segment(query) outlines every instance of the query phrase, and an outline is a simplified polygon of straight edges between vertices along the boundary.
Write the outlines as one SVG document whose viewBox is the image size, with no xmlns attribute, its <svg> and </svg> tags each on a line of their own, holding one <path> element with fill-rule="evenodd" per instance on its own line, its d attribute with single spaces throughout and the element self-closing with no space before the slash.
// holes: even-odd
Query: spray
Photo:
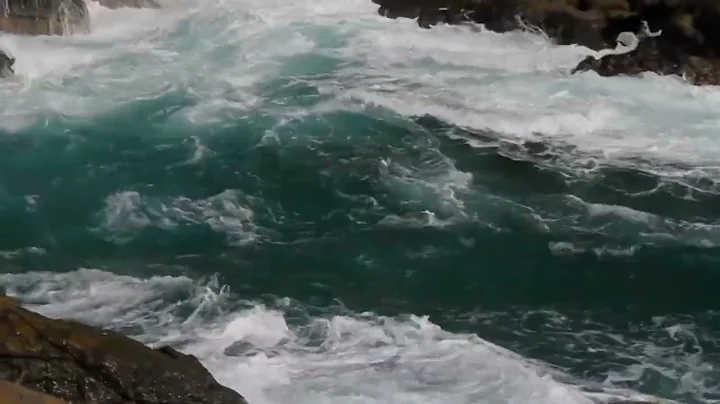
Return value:
<svg viewBox="0 0 720 404">
<path fill-rule="evenodd" d="M 59 3 L 57 11 L 57 21 L 60 26 L 61 35 L 87 34 L 90 30 L 89 13 L 84 0 L 64 0 Z"/>
</svg>

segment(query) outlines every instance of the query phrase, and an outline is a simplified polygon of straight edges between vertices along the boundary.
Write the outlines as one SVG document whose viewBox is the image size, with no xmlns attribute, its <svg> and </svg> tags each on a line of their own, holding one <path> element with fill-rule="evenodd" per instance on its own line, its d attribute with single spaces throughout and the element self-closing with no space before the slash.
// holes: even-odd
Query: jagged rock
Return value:
<svg viewBox="0 0 720 404">
<path fill-rule="evenodd" d="M 647 38 L 642 40 L 635 51 L 619 55 L 608 55 L 598 59 L 591 56 L 580 62 L 573 72 L 586 71 L 592 70 L 603 76 L 629 75 L 634 76 L 650 71 L 663 75 L 675 75 L 692 84 L 701 85 L 705 84 L 716 85 L 720 82 L 720 67 L 717 60 L 687 55 L 653 38 Z"/>
<path fill-rule="evenodd" d="M 88 33 L 90 29 L 90 22 L 88 10 L 84 0 L 2 0 L 0 4 L 0 31 L 19 34 L 36 35 L 67 35 L 79 33 Z"/>
<path fill-rule="evenodd" d="M 628 4 L 622 0 L 594 0 L 595 7 L 589 7 L 586 3 L 591 0 L 372 0 L 380 6 L 378 12 L 382 15 L 392 18 L 404 17 L 417 19 L 420 26 L 430 27 L 439 23 L 455 24 L 460 23 L 483 23 L 487 29 L 499 32 L 504 32 L 521 28 L 525 25 L 541 27 L 547 34 L 561 44 L 580 44 L 593 49 L 601 49 L 610 45 L 614 46 L 616 35 L 625 29 L 625 25 L 629 22 L 633 29 L 640 23 L 627 14 Z"/>
<path fill-rule="evenodd" d="M 45 404 L 128 404 L 132 403 L 153 404 L 247 404 L 243 397 L 234 391 L 219 384 L 195 357 L 183 354 L 169 347 L 152 349 L 134 340 L 114 332 L 102 330 L 72 321 L 50 319 L 25 309 L 9 297 L 0 297 L 0 380 L 7 381 L 0 385 L 0 402 L 5 403 L 3 394 L 7 395 L 25 391 L 7 387 L 17 383 L 27 389 L 55 397 L 60 401 L 51 401 L 45 396 Z M 30 404 L 34 401 L 22 401 L 21 404 Z"/>
<path fill-rule="evenodd" d="M 92 0 L 100 4 L 105 7 L 115 9 L 123 7 L 136 8 L 160 8 L 160 4 L 155 0 Z"/>
<path fill-rule="evenodd" d="M 13 75 L 14 73 L 13 66 L 15 62 L 15 59 L 10 57 L 4 52 L 0 49 L 0 78 L 5 78 Z"/>
<path fill-rule="evenodd" d="M 428 27 L 440 23 L 483 23 L 487 29 L 500 32 L 522 28 L 525 24 L 541 28 L 547 35 L 559 44 L 578 44 L 597 50 L 616 47 L 618 34 L 624 32 L 641 33 L 645 22 L 651 31 L 661 31 L 661 36 L 642 39 L 640 48 L 627 54 L 605 56 L 606 60 L 598 61 L 591 57 L 581 62 L 574 71 L 594 70 L 605 76 L 623 74 L 632 75 L 645 71 L 652 71 L 662 74 L 683 74 L 689 82 L 696 84 L 720 84 L 720 1 L 716 0 L 372 0 L 378 4 L 381 15 L 393 18 L 404 17 L 417 19 L 419 26 Z"/>
</svg>

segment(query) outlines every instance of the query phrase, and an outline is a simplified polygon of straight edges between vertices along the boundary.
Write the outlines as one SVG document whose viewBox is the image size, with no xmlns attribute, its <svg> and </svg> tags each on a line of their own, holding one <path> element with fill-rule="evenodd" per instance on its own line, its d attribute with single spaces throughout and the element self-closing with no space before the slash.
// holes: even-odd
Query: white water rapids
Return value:
<svg viewBox="0 0 720 404">
<path fill-rule="evenodd" d="M 255 87 L 281 74 L 288 74 L 283 63 L 291 57 L 306 55 L 338 57 L 345 61 L 321 90 L 333 95 L 332 101 L 315 107 L 329 110 L 348 108 L 361 104 L 383 106 L 404 115 L 429 114 L 463 127 L 496 131 L 507 141 L 542 140 L 574 147 L 578 159 L 594 158 L 600 164 L 638 165 L 674 176 L 702 171 L 715 177 L 720 146 L 715 134 L 720 125 L 716 112 L 720 104 L 720 96 L 714 87 L 692 87 L 674 77 L 602 78 L 591 72 L 572 76 L 569 72 L 581 58 L 593 52 L 583 47 L 553 46 L 540 36 L 516 32 L 507 34 L 479 33 L 467 27 L 442 26 L 422 31 L 411 19 L 389 20 L 376 15 L 376 6 L 365 0 L 305 0 L 290 3 L 278 0 L 228 0 L 210 3 L 185 0 L 168 3 L 163 10 L 105 9 L 91 2 L 93 32 L 90 36 L 46 37 L 0 36 L 0 47 L 16 57 L 17 78 L 0 86 L 0 126 L 17 130 L 41 116 L 55 113 L 77 118 L 106 112 L 131 100 L 150 98 L 175 90 L 186 90 L 203 101 L 181 116 L 198 124 L 223 118 L 224 114 L 246 110 L 260 104 Z M 301 112 L 289 108 L 268 113 L 297 116 Z M 680 163 L 689 166 L 682 170 L 657 165 Z"/>
<path fill-rule="evenodd" d="M 307 318 L 303 309 L 284 299 L 275 302 L 276 309 L 252 302 L 238 303 L 228 290 L 219 287 L 215 279 L 200 285 L 185 277 L 156 277 L 141 279 L 94 270 L 81 269 L 67 274 L 34 273 L 18 275 L 0 275 L 0 283 L 8 286 L 8 293 L 31 303 L 28 307 L 51 317 L 73 318 L 126 331 L 148 344 L 181 344 L 182 351 L 198 356 L 220 382 L 239 391 L 253 404 L 279 404 L 291 402 L 301 404 L 380 403 L 384 404 L 503 403 L 592 404 L 614 398 L 648 398 L 632 392 L 609 388 L 603 393 L 585 393 L 579 388 L 553 380 L 553 370 L 470 334 L 455 334 L 444 331 L 423 317 L 386 318 L 364 313 Z"/>
</svg>

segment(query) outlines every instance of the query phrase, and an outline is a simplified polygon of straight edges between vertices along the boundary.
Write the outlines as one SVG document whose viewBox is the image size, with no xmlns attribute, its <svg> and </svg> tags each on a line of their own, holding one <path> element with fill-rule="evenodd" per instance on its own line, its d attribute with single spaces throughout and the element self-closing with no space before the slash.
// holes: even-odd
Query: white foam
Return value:
<svg viewBox="0 0 720 404">
<path fill-rule="evenodd" d="M 677 161 L 717 173 L 720 94 L 713 88 L 695 88 L 670 78 L 601 78 L 592 73 L 570 76 L 568 70 L 591 51 L 585 48 L 552 46 L 541 37 L 520 33 L 502 35 L 460 27 L 439 26 L 431 30 L 420 30 L 413 21 L 381 18 L 370 0 L 256 0 L 192 1 L 171 2 L 162 10 L 108 10 L 92 4 L 93 33 L 84 36 L 50 37 L 2 36 L 0 44 L 17 58 L 17 77 L 0 84 L 0 128 L 13 132 L 52 116 L 93 117 L 132 103 L 174 94 L 192 99 L 192 105 L 178 111 L 175 118 L 200 126 L 226 119 L 239 119 L 259 111 L 284 123 L 303 116 L 295 105 L 269 104 L 262 86 L 302 67 L 295 56 L 324 56 L 323 64 L 332 74 L 301 78 L 332 98 L 311 111 L 345 108 L 352 110 L 377 105 L 402 115 L 432 115 L 463 127 L 494 130 L 504 141 L 545 140 L 575 146 L 578 154 L 591 155 L 599 162 L 635 166 L 639 157 L 658 172 L 684 176 L 687 170 L 670 171 L 663 164 Z M 535 364 L 472 335 L 450 334 L 422 317 L 391 319 L 370 315 L 314 317 L 297 327 L 281 310 L 254 304 L 249 309 L 223 309 L 241 304 L 225 291 L 196 285 L 189 278 L 157 277 L 143 280 L 89 269 L 63 274 L 0 275 L 0 284 L 35 303 L 35 308 L 49 315 L 77 317 L 96 324 L 137 330 L 136 336 L 146 342 L 183 341 L 185 350 L 198 354 L 220 380 L 247 395 L 252 404 L 299 403 L 452 403 L 456 402 L 539 403 L 590 403 L 578 389 L 552 380 L 545 365 Z M 231 190 L 207 199 L 157 197 L 126 190 L 108 198 L 99 230 L 115 241 L 124 242 L 146 228 L 171 229 L 186 225 L 208 225 L 238 244 L 257 237 L 258 230 L 247 197 Z M 465 214 L 462 195 L 473 179 L 444 160 L 438 170 L 421 166 L 421 178 L 402 173 L 417 169 L 393 162 L 383 178 L 401 198 L 420 193 L 426 217 L 414 223 L 442 224 L 438 216 L 457 218 Z M 676 230 L 683 225 L 624 208 L 578 203 L 576 214 L 585 217 L 616 216 L 646 225 L 655 221 L 663 232 Z M 252 357 L 226 357 L 223 351 L 242 339 L 261 351 Z M 197 139 L 197 160 L 207 151 Z M 576 246 L 555 246 L 573 252 Z M 535 216 L 529 208 L 516 206 Z"/>
<path fill-rule="evenodd" d="M 236 190 L 227 190 L 223 192 L 205 199 L 193 200 L 184 196 L 174 197 L 151 197 L 143 195 L 136 191 L 126 191 L 115 193 L 106 198 L 106 205 L 100 214 L 100 227 L 94 230 L 105 234 L 108 239 L 118 243 L 125 243 L 137 236 L 140 231 L 149 227 L 153 227 L 165 230 L 175 230 L 182 226 L 208 225 L 213 231 L 226 235 L 230 244 L 239 245 L 253 241 L 257 235 L 257 227 L 254 221 L 254 214 L 251 208 L 242 203 L 252 198 Z"/>
<path fill-rule="evenodd" d="M 440 215 L 446 218 L 462 220 L 466 218 L 465 205 L 462 195 L 468 192 L 473 178 L 472 174 L 455 169 L 453 162 L 436 150 L 434 155 L 428 156 L 431 160 L 419 167 L 408 167 L 391 159 L 381 160 L 379 165 L 382 178 L 389 191 L 397 196 L 401 200 L 419 204 L 421 209 L 428 214 L 419 220 L 424 224 L 431 225 L 450 223 L 444 220 L 437 221 L 436 215 Z M 419 218 L 411 218 L 412 223 Z"/>
<path fill-rule="evenodd" d="M 186 277 L 154 277 L 146 279 L 115 275 L 97 270 L 84 269 L 64 274 L 36 273 L 0 275 L 0 284 L 6 287 L 9 295 L 19 296 L 33 309 L 50 316 L 72 318 L 133 333 L 142 341 L 150 344 L 181 343 L 184 351 L 197 355 L 214 373 L 219 381 L 240 391 L 254 404 L 308 403 L 425 403 L 472 402 L 503 403 L 592 404 L 591 400 L 575 387 L 556 382 L 543 364 L 532 362 L 473 335 L 448 333 L 424 317 L 410 316 L 391 318 L 365 313 L 353 316 L 337 315 L 314 317 L 289 315 L 297 311 L 288 300 L 279 300 L 275 309 L 247 301 L 244 309 L 226 310 L 237 306 L 236 298 L 213 279 L 207 284 L 195 284 Z"/>
<path fill-rule="evenodd" d="M 466 27 L 438 26 L 431 30 L 420 30 L 412 20 L 388 20 L 377 15 L 373 3 L 362 0 L 284 2 L 280 1 L 236 0 L 209 2 L 188 1 L 168 3 L 164 10 L 107 10 L 94 3 L 90 5 L 94 28 L 88 36 L 34 38 L 4 35 L 1 44 L 18 58 L 16 80 L 0 85 L 3 128 L 15 130 L 47 114 L 85 116 L 101 113 L 139 98 L 156 97 L 175 90 L 191 94 L 199 103 L 178 112 L 200 125 L 213 121 L 213 117 L 241 116 L 264 106 L 258 85 L 275 79 L 291 58 L 303 54 L 335 58 L 343 62 L 330 78 L 309 79 L 311 83 L 343 104 L 376 104 L 406 115 L 431 114 L 460 126 L 497 131 L 506 141 L 545 140 L 576 146 L 577 153 L 595 155 L 599 164 L 660 166 L 677 162 L 713 168 L 720 152 L 720 143 L 714 135 L 720 125 L 716 113 L 720 97 L 715 89 L 692 87 L 671 78 L 601 78 L 592 72 L 569 76 L 569 70 L 583 57 L 593 53 L 586 48 L 552 46 L 543 37 L 524 33 L 496 34 Z M 281 118 L 296 112 L 293 108 L 276 108 L 266 111 Z"/>
<path fill-rule="evenodd" d="M 720 144 L 714 137 L 719 122 L 715 113 L 720 99 L 715 88 L 695 88 L 668 77 L 626 78 L 601 78 L 592 72 L 570 76 L 568 71 L 590 50 L 578 47 L 560 47 L 547 44 L 539 37 L 518 33 L 502 35 L 487 32 L 476 33 L 465 27 L 438 27 L 429 31 L 416 29 L 412 20 L 387 22 L 382 35 L 377 35 L 376 30 L 366 29 L 353 38 L 352 44 L 345 49 L 347 56 L 359 60 L 359 66 L 353 73 L 366 72 L 368 82 L 381 77 L 394 79 L 381 86 L 361 84 L 347 90 L 344 96 L 392 109 L 404 115 L 430 114 L 457 125 L 495 131 L 507 140 L 544 140 L 577 146 L 577 153 L 588 153 L 598 157 L 601 163 L 636 165 L 637 158 L 650 159 L 654 165 L 672 162 L 716 165 Z"/>
</svg>

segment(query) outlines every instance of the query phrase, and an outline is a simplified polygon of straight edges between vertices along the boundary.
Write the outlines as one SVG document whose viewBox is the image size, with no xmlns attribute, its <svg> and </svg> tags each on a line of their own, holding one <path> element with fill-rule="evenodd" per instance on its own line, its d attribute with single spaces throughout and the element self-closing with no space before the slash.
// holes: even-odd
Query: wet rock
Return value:
<svg viewBox="0 0 720 404">
<path fill-rule="evenodd" d="M 15 393 L 26 394 L 26 389 L 54 397 L 56 402 L 45 396 L 37 396 L 38 400 L 17 403 L 76 404 L 84 403 L 103 404 L 247 404 L 243 397 L 234 391 L 219 384 L 195 357 L 183 354 L 169 347 L 152 349 L 134 340 L 114 332 L 94 328 L 77 322 L 50 319 L 22 308 L 15 300 L 0 296 L 0 380 L 6 380 L 0 386 L 0 402 L 7 403 L 1 399 Z M 13 383 L 23 387 L 12 387 Z"/>
<path fill-rule="evenodd" d="M 55 397 L 29 389 L 18 383 L 12 383 L 4 380 L 0 380 L 0 403 L 7 404 L 66 404 L 68 403 Z"/>
<path fill-rule="evenodd" d="M 637 49 L 623 55 L 609 55 L 598 61 L 591 57 L 581 62 L 574 71 L 593 70 L 604 76 L 624 74 L 632 75 L 649 70 L 661 74 L 681 74 L 690 82 L 696 84 L 720 84 L 720 1 L 716 0 L 372 0 L 379 5 L 380 14 L 392 18 L 404 17 L 417 19 L 419 25 L 427 28 L 440 23 L 456 24 L 469 23 L 483 23 L 487 29 L 500 32 L 531 27 L 538 27 L 559 44 L 577 44 L 596 50 L 615 48 L 619 34 L 625 32 L 641 35 L 645 25 L 653 32 L 661 32 L 660 36 L 642 39 Z"/>
<path fill-rule="evenodd" d="M 643 39 L 634 52 L 618 55 L 608 55 L 598 59 L 591 56 L 586 58 L 578 64 L 573 73 L 581 71 L 594 71 L 603 76 L 627 75 L 632 76 L 640 75 L 646 72 L 653 72 L 663 75 L 675 75 L 687 82 L 698 85 L 717 85 L 720 81 L 720 66 L 717 60 L 688 55 L 660 41 L 653 39 Z"/>
<path fill-rule="evenodd" d="M 114 9 L 125 7 L 134 8 L 160 8 L 160 4 L 155 0 L 91 0 L 97 2 L 104 7 Z"/>
<path fill-rule="evenodd" d="M 84 0 L 2 0 L 0 4 L 0 31 L 18 34 L 35 35 L 69 35 L 79 33 L 88 33 L 90 29 L 90 21 L 87 7 Z"/>
<path fill-rule="evenodd" d="M 0 49 L 0 78 L 4 78 L 12 76 L 14 73 L 13 66 L 15 62 L 15 59 L 10 57 L 4 52 Z"/>
<path fill-rule="evenodd" d="M 404 17 L 417 19 L 419 26 L 428 27 L 441 23 L 455 24 L 462 23 L 483 23 L 487 29 L 499 32 L 504 32 L 530 26 L 540 27 L 560 44 L 579 44 L 594 49 L 600 49 L 614 44 L 618 24 L 627 24 L 634 28 L 640 22 L 634 20 L 635 16 L 629 14 L 629 4 L 624 0 L 373 0 L 380 5 L 379 13 L 390 18 Z"/>
</svg>

